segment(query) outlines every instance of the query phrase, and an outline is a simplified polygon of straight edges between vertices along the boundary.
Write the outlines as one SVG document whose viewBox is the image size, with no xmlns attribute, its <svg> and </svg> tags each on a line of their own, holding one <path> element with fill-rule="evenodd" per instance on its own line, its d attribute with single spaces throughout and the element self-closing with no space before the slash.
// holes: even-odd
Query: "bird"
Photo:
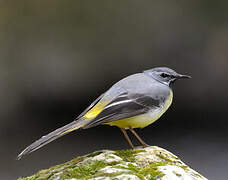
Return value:
<svg viewBox="0 0 228 180">
<path fill-rule="evenodd" d="M 134 150 L 134 146 L 126 131 L 128 130 L 134 135 L 143 147 L 147 147 L 148 146 L 139 136 L 134 129 L 137 128 L 143 128 L 151 124 L 160 118 L 165 113 L 172 103 L 173 95 L 172 85 L 176 80 L 186 78 L 192 78 L 188 75 L 182 75 L 167 67 L 157 67 L 125 77 L 110 87 L 106 92 L 102 94 L 89 106 L 72 122 L 42 137 L 27 147 L 18 155 L 17 159 L 21 159 L 21 157 L 30 153 L 36 150 L 62 136 L 79 129 L 86 129 L 100 125 L 107 125 L 119 127 L 130 147 Z"/>
</svg>

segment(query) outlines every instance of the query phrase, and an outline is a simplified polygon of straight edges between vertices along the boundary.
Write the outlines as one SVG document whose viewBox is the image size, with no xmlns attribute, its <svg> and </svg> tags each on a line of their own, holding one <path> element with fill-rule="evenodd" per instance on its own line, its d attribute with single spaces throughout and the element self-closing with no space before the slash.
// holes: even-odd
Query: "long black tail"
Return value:
<svg viewBox="0 0 228 180">
<path fill-rule="evenodd" d="M 19 154 L 17 158 L 18 160 L 22 158 L 21 157 L 30 153 L 53 141 L 58 138 L 73 131 L 78 129 L 82 127 L 86 124 L 85 121 L 81 120 L 76 120 L 78 121 L 74 121 L 46 135 L 41 137 L 41 138 L 33 143 L 27 147 Z"/>
</svg>

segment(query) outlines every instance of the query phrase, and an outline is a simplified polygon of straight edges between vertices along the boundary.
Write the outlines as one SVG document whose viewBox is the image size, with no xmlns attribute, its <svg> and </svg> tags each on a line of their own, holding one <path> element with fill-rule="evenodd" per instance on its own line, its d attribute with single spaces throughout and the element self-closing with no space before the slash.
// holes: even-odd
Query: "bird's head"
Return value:
<svg viewBox="0 0 228 180">
<path fill-rule="evenodd" d="M 144 73 L 155 79 L 160 82 L 164 84 L 169 85 L 178 79 L 189 78 L 191 78 L 191 76 L 179 74 L 173 70 L 169 68 L 165 67 L 159 67 L 155 68 L 152 69 L 148 70 L 147 70 L 142 73 Z"/>
</svg>

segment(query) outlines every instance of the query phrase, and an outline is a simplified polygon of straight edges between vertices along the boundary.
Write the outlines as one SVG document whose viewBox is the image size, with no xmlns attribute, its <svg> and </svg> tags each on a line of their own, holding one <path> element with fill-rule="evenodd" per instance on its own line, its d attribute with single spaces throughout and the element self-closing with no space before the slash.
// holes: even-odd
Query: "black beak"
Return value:
<svg viewBox="0 0 228 180">
<path fill-rule="evenodd" d="M 188 75 L 184 75 L 178 74 L 177 77 L 177 79 L 187 79 L 192 78 L 192 77 Z"/>
</svg>

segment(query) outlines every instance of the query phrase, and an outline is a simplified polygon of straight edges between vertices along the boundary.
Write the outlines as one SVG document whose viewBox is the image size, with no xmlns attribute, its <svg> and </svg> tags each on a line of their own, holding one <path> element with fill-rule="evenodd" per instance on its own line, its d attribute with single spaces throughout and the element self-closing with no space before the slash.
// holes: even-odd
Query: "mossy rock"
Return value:
<svg viewBox="0 0 228 180">
<path fill-rule="evenodd" d="M 60 165 L 54 166 L 48 169 L 39 171 L 38 173 L 32 176 L 25 178 L 20 178 L 17 180 L 77 180 L 81 179 L 90 180 L 154 180 L 205 180 L 207 179 L 189 167 L 185 164 L 176 156 L 169 152 L 164 149 L 154 146 L 145 148 L 140 148 L 133 150 L 127 150 L 113 151 L 105 150 L 94 152 L 90 154 L 84 156 L 78 157 L 70 161 Z"/>
</svg>

